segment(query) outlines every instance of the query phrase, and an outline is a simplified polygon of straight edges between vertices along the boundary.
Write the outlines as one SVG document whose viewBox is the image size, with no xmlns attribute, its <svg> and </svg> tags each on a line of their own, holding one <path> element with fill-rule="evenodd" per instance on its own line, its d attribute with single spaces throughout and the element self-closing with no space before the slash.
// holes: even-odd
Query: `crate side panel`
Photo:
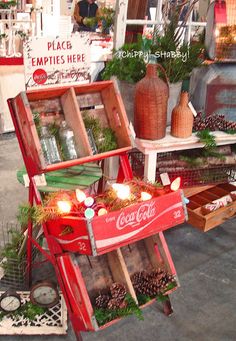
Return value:
<svg viewBox="0 0 236 341">
<path fill-rule="evenodd" d="M 76 86 L 73 87 L 75 91 L 76 95 L 88 93 L 95 93 L 99 92 L 108 87 L 114 83 L 111 81 L 103 81 L 99 82 L 96 82 L 87 84 L 83 84 Z"/>
<path fill-rule="evenodd" d="M 193 225 L 193 226 L 198 228 L 203 231 L 205 231 L 206 221 L 206 217 L 200 214 L 199 214 L 188 208 L 188 224 Z"/>
<path fill-rule="evenodd" d="M 107 115 L 110 127 L 114 131 L 117 138 L 117 142 L 119 148 L 131 146 L 129 126 L 128 120 L 126 115 L 125 108 L 120 95 L 116 89 L 113 83 L 101 92 L 104 105 Z"/>
<path fill-rule="evenodd" d="M 95 327 L 93 323 L 93 310 L 88 294 L 85 283 L 78 265 L 75 259 L 72 259 L 69 253 L 64 255 L 57 257 L 57 263 L 61 276 L 61 280 L 63 284 L 66 294 L 71 306 L 72 312 L 72 318 L 76 317 L 79 324 L 78 329 L 82 331 L 93 330 Z"/>
<path fill-rule="evenodd" d="M 21 138 L 23 142 L 24 147 L 24 151 L 31 162 L 31 164 L 34 164 L 39 171 L 47 166 L 44 159 L 43 154 L 38 135 L 33 119 L 27 95 L 24 91 L 19 94 L 13 100 L 13 106 L 16 117 L 21 134 Z"/>
<path fill-rule="evenodd" d="M 204 231 L 207 231 L 219 225 L 224 223 L 225 221 L 234 216 L 235 216 L 236 212 L 236 202 L 234 202 L 225 207 L 223 207 L 204 216 L 206 220 L 206 223 L 204 227 Z"/>
<path fill-rule="evenodd" d="M 64 94 L 70 87 L 69 86 L 67 87 L 59 87 L 47 89 L 33 90 L 27 90 L 27 96 L 29 101 L 37 101 L 46 100 L 50 100 L 54 98 L 58 98 Z"/>
<path fill-rule="evenodd" d="M 82 254 L 92 254 L 91 246 L 87 230 L 86 221 L 83 219 L 78 219 L 71 217 L 65 217 L 55 220 L 49 221 L 46 223 L 48 232 L 60 245 L 63 250 L 68 251 L 74 252 L 78 252 Z"/>
<path fill-rule="evenodd" d="M 177 191 L 150 200 L 126 207 L 126 208 L 120 211 L 116 211 L 100 217 L 95 217 L 92 221 L 93 232 L 98 254 L 110 251 L 116 248 L 136 241 L 157 233 L 173 226 L 175 226 L 185 221 L 184 205 L 182 201 L 181 192 Z"/>
</svg>

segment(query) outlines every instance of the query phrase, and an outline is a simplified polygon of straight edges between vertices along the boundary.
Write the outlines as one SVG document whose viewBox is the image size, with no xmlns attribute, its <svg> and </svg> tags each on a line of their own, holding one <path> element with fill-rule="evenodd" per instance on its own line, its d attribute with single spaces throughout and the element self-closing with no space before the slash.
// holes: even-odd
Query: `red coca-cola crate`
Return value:
<svg viewBox="0 0 236 341">
<path fill-rule="evenodd" d="M 130 137 L 129 124 L 121 97 L 112 81 L 101 82 L 79 85 L 79 86 L 27 91 L 19 94 L 14 98 L 9 100 L 9 104 L 15 125 L 20 131 L 22 142 L 22 146 L 25 151 L 26 158 L 25 162 L 29 164 L 33 175 L 49 171 L 66 168 L 75 165 L 102 159 L 107 157 L 124 153 L 132 148 Z M 70 160 L 48 165 L 46 164 L 35 123 L 33 112 L 50 114 L 52 112 L 58 112 L 65 119 L 69 126 L 73 131 L 79 154 L 79 158 L 74 160 Z M 84 110 L 90 117 L 99 118 L 102 128 L 111 128 L 115 135 L 117 144 L 116 149 L 100 153 L 94 155 L 89 139 L 83 119 L 83 114 Z"/>
<path fill-rule="evenodd" d="M 117 248 L 145 238 L 184 222 L 186 217 L 185 205 L 183 201 L 182 190 L 169 193 L 125 208 L 119 211 L 115 211 L 102 216 L 97 216 L 92 219 L 88 219 L 69 216 L 63 217 L 57 220 L 48 221 L 47 225 L 49 234 L 60 246 L 64 250 L 95 256 L 109 252 Z"/>
</svg>

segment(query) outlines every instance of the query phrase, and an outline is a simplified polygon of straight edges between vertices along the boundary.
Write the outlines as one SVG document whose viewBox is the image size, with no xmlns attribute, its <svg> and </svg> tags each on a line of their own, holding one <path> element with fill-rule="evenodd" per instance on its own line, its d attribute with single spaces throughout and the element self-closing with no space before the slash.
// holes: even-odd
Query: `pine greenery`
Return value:
<svg viewBox="0 0 236 341">
<path fill-rule="evenodd" d="M 129 316 L 134 314 L 139 320 L 143 320 L 143 316 L 142 312 L 138 306 L 135 302 L 130 294 L 126 294 L 125 300 L 127 303 L 127 307 L 113 310 L 106 309 L 100 308 L 95 308 L 94 310 L 94 314 L 99 326 L 101 326 L 117 318 L 119 318 Z"/>
<path fill-rule="evenodd" d="M 108 62 L 102 76 L 104 80 L 109 80 L 112 76 L 116 76 L 119 80 L 126 81 L 130 83 L 135 83 L 142 79 L 145 75 L 146 71 L 146 66 L 141 51 L 143 50 L 142 39 L 140 36 L 137 43 L 125 44 L 118 50 L 114 52 L 112 60 Z"/>
</svg>

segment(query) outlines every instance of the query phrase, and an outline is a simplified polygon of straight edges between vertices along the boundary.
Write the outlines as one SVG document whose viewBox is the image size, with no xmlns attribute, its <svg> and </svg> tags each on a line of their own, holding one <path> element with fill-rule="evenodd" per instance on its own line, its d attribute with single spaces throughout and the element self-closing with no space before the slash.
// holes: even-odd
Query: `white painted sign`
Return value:
<svg viewBox="0 0 236 341">
<path fill-rule="evenodd" d="M 79 34 L 73 35 L 67 38 L 33 37 L 26 41 L 24 45 L 24 58 L 25 72 L 26 88 L 34 88 L 59 85 L 68 85 L 72 83 L 84 83 L 89 82 L 90 76 L 90 38 L 88 32 L 82 32 Z"/>
</svg>

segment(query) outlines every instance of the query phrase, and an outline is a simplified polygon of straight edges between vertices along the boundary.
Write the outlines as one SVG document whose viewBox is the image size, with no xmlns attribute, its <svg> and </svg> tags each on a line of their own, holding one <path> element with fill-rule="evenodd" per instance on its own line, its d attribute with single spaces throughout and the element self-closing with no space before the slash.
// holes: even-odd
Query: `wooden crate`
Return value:
<svg viewBox="0 0 236 341">
<path fill-rule="evenodd" d="M 173 192 L 154 198 L 150 200 L 126 207 L 122 210 L 112 212 L 102 216 L 95 216 L 92 220 L 70 216 L 47 222 L 47 229 L 50 236 L 60 247 L 64 251 L 78 252 L 82 254 L 93 255 L 100 255 L 120 247 L 155 234 L 162 231 L 184 222 L 186 218 L 182 192 L 180 191 Z M 70 226 L 70 231 L 67 235 L 62 232 Z"/>
<path fill-rule="evenodd" d="M 107 81 L 71 87 L 65 87 L 52 89 L 22 92 L 13 99 L 9 100 L 10 107 L 13 117 L 13 121 L 16 121 L 19 128 L 22 141 L 25 151 L 33 173 L 38 174 L 46 171 L 50 171 L 88 162 L 123 153 L 131 149 L 131 143 L 128 122 L 123 103 L 119 94 L 118 94 L 112 81 Z M 68 124 L 73 130 L 80 158 L 75 160 L 64 161 L 56 164 L 47 165 L 45 161 L 33 117 L 34 110 L 40 113 L 45 112 L 59 112 L 59 114 L 63 114 Z M 93 115 L 100 118 L 102 126 L 110 127 L 115 133 L 117 140 L 118 148 L 114 150 L 94 155 L 92 150 L 83 120 L 82 113 L 83 109 L 87 111 L 89 115 Z"/>
<path fill-rule="evenodd" d="M 201 192 L 189 197 L 190 202 L 187 206 L 188 214 L 189 218 L 188 223 L 196 227 L 205 232 L 225 222 L 229 218 L 234 216 L 236 212 L 236 200 L 226 206 L 218 209 L 207 214 L 202 208 L 203 206 L 227 195 L 231 192 L 236 190 L 236 187 L 230 184 L 221 184 L 207 189 Z"/>
<path fill-rule="evenodd" d="M 138 304 L 137 297 L 131 279 L 133 273 L 145 270 L 150 271 L 154 268 L 160 268 L 166 270 L 169 274 L 174 276 L 177 285 L 164 294 L 168 295 L 178 288 L 178 279 L 167 246 L 164 241 L 162 233 L 146 239 L 133 244 L 97 257 L 90 257 L 83 255 L 78 255 L 72 259 L 68 253 L 58 257 L 58 266 L 63 275 L 64 281 L 68 295 L 73 303 L 73 312 L 79 316 L 78 321 L 81 331 L 95 331 L 106 328 L 120 319 L 111 321 L 104 325 L 99 327 L 95 318 L 93 309 L 96 297 L 100 293 L 104 293 L 108 291 L 110 285 L 115 282 L 123 284 L 136 303 Z M 149 303 L 152 303 L 156 300 L 153 300 Z"/>
</svg>

